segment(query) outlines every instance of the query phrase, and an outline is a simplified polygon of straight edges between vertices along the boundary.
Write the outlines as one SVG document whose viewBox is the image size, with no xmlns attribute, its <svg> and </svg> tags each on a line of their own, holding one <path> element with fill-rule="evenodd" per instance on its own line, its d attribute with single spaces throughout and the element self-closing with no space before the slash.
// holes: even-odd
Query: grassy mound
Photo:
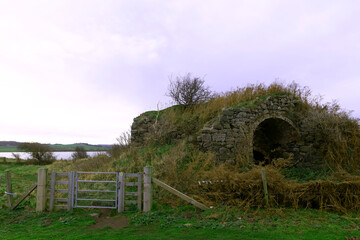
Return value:
<svg viewBox="0 0 360 240">
<path fill-rule="evenodd" d="M 274 83 L 268 86 L 261 84 L 251 85 L 228 92 L 219 94 L 208 102 L 185 108 L 181 106 L 175 106 L 159 111 L 152 111 L 144 113 L 139 117 L 147 117 L 155 120 L 155 124 L 151 134 L 142 146 L 131 144 L 127 146 L 121 146 L 121 151 L 114 153 L 109 157 L 104 155 L 88 159 L 58 162 L 52 165 L 51 169 L 66 171 L 105 171 L 142 172 L 145 165 L 151 165 L 153 170 L 153 176 L 208 205 L 230 204 L 245 207 L 260 206 L 264 205 L 262 184 L 260 172 L 261 167 L 238 156 L 235 164 L 220 163 L 215 160 L 214 153 L 200 151 L 197 145 L 191 141 L 206 123 L 220 114 L 223 108 L 233 107 L 240 108 L 244 107 L 251 108 L 258 104 L 269 95 L 290 94 L 299 100 L 296 113 L 305 116 L 307 120 L 303 123 L 316 129 L 317 141 L 320 145 L 319 149 L 327 164 L 327 168 L 320 172 L 309 169 L 294 169 L 285 163 L 290 162 L 283 159 L 277 159 L 273 161 L 273 165 L 266 166 L 271 206 L 302 208 L 310 208 L 331 209 L 343 212 L 350 209 L 359 211 L 360 201 L 360 180 L 359 176 L 360 158 L 360 135 L 359 120 L 351 117 L 349 113 L 342 110 L 336 103 L 326 104 L 321 103 L 318 98 L 312 98 L 310 90 L 306 88 L 301 88 L 295 83 L 288 85 Z M 155 197 L 161 202 L 182 203 L 160 189 L 156 189 Z M 180 137 L 174 138 L 174 132 L 181 132 Z"/>
</svg>

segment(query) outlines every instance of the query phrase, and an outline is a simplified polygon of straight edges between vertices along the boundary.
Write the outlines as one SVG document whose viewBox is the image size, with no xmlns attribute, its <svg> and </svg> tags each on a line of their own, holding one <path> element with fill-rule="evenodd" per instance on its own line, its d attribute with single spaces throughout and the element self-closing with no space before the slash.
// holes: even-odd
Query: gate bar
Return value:
<svg viewBox="0 0 360 240">
<path fill-rule="evenodd" d="M 116 181 L 105 181 L 91 180 L 79 180 L 76 182 L 80 182 L 95 183 L 100 183 L 98 182 L 103 183 L 116 183 Z"/>
<path fill-rule="evenodd" d="M 112 202 L 116 202 L 116 200 L 104 199 L 76 199 L 79 201 L 101 201 Z"/>
<path fill-rule="evenodd" d="M 78 192 L 102 192 L 106 193 L 111 192 L 116 192 L 118 191 L 104 190 L 78 190 Z"/>
</svg>

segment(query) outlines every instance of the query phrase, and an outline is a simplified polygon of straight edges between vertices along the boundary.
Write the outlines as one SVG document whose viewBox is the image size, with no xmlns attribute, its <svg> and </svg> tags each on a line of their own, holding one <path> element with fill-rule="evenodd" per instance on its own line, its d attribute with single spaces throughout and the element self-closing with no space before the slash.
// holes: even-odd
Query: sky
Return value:
<svg viewBox="0 0 360 240">
<path fill-rule="evenodd" d="M 70 143 L 85 142 L 95 144 L 113 144 L 121 133 L 129 130 L 134 118 L 143 112 L 171 106 L 171 99 L 166 96 L 170 78 L 190 74 L 203 78 L 212 91 L 224 92 L 255 83 L 269 84 L 276 80 L 286 83 L 296 82 L 311 89 L 314 96 L 323 96 L 325 102 L 337 100 L 343 109 L 353 112 L 352 117 L 360 117 L 360 0 L 246 0 L 89 0 L 0 0 L 0 140 L 26 141 L 46 143 Z"/>
</svg>

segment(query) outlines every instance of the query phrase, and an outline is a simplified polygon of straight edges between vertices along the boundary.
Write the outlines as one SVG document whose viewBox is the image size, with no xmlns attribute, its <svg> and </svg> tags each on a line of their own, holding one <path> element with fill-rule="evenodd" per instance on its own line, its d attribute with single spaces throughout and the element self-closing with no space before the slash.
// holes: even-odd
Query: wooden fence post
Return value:
<svg viewBox="0 0 360 240">
<path fill-rule="evenodd" d="M 73 178 L 72 176 L 73 172 L 69 172 L 68 175 L 68 189 L 67 206 L 67 210 L 72 210 L 73 205 L 72 202 L 72 194 L 73 182 Z"/>
<path fill-rule="evenodd" d="M 37 192 L 36 210 L 37 212 L 41 212 L 45 211 L 46 207 L 47 193 L 46 189 L 47 179 L 47 169 L 43 168 L 39 168 L 41 169 L 38 169 L 38 173 Z"/>
<path fill-rule="evenodd" d="M 14 210 L 24 199 L 32 193 L 32 191 L 34 191 L 37 186 L 37 183 L 34 183 L 19 199 L 12 205 L 11 210 Z"/>
<path fill-rule="evenodd" d="M 124 172 L 120 172 L 119 175 L 120 185 L 118 199 L 118 212 L 123 212 L 125 209 L 125 178 L 125 174 Z"/>
<path fill-rule="evenodd" d="M 155 178 L 152 178 L 152 181 L 156 184 L 160 186 L 168 191 L 173 194 L 177 196 L 199 208 L 204 210 L 208 209 L 208 207 L 192 198 L 171 187 L 163 182 Z"/>
<path fill-rule="evenodd" d="M 265 169 L 264 168 L 261 170 L 262 178 L 264 192 L 265 206 L 268 207 L 269 205 L 268 191 L 267 186 L 267 182 Z"/>
<path fill-rule="evenodd" d="M 143 196 L 144 194 L 143 201 L 143 211 L 146 212 L 151 210 L 152 195 L 151 176 L 151 168 L 150 166 L 146 166 L 145 168 L 144 166 L 144 191 Z"/>
<path fill-rule="evenodd" d="M 77 172 L 73 171 L 72 170 L 71 175 L 72 188 L 71 195 L 71 207 L 73 210 L 74 206 L 74 199 L 75 183 L 75 173 Z"/>
<path fill-rule="evenodd" d="M 50 196 L 49 211 L 53 211 L 54 209 L 55 193 L 55 188 L 56 176 L 56 172 L 52 171 L 51 175 L 50 192 Z"/>
<path fill-rule="evenodd" d="M 6 170 L 5 173 L 5 178 L 7 190 L 6 190 L 8 194 L 7 195 L 8 201 L 8 205 L 9 209 L 11 209 L 13 201 L 12 190 L 11 173 L 9 170 Z"/>
<path fill-rule="evenodd" d="M 139 212 L 141 212 L 142 206 L 142 200 L 141 202 L 142 198 L 142 174 L 140 171 L 138 174 L 138 190 L 137 194 L 138 198 L 137 197 L 138 204 L 138 208 Z"/>
</svg>

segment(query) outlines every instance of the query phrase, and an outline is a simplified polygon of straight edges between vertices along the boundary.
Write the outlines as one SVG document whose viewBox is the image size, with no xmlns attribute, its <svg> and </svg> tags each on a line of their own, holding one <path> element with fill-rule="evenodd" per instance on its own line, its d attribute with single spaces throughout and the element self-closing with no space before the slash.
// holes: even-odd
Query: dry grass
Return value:
<svg viewBox="0 0 360 240">
<path fill-rule="evenodd" d="M 334 102 L 330 104 L 317 105 L 305 113 L 304 128 L 315 129 L 316 138 L 314 144 L 318 151 L 323 157 L 324 160 L 331 169 L 335 170 L 343 168 L 350 172 L 354 172 L 358 170 L 360 166 L 360 135 L 359 120 L 350 117 L 350 113 L 343 111 L 337 103 Z"/>
<path fill-rule="evenodd" d="M 318 180 L 305 183 L 301 183 L 291 180 L 285 180 L 283 175 L 275 168 L 271 166 L 266 167 L 270 206 L 277 207 L 308 208 L 312 208 L 332 210 L 340 212 L 346 212 L 350 210 L 360 211 L 360 180 L 355 180 L 339 182 L 335 182 L 331 180 Z M 217 169 L 216 174 L 221 181 L 216 181 L 211 184 L 204 184 L 196 186 L 201 194 L 193 196 L 209 205 L 217 205 L 221 203 L 229 204 L 247 208 L 252 207 L 264 206 L 264 197 L 261 173 L 261 167 L 256 167 L 245 173 L 232 174 L 224 169 Z"/>
<path fill-rule="evenodd" d="M 342 111 L 336 103 L 328 104 L 322 104 L 317 98 L 311 98 L 311 93 L 309 89 L 300 87 L 295 83 L 288 85 L 274 83 L 268 86 L 262 84 L 252 85 L 229 92 L 220 94 L 208 102 L 197 105 L 192 108 L 173 107 L 162 111 L 158 123 L 154 128 L 153 133 L 146 141 L 146 146 L 139 148 L 131 145 L 123 149 L 120 155 L 113 158 L 103 156 L 69 162 L 58 162 L 53 165 L 52 169 L 64 171 L 113 171 L 130 173 L 143 171 L 144 166 L 149 165 L 153 166 L 153 176 L 163 181 L 181 191 L 187 193 L 207 205 L 228 204 L 246 208 L 264 205 L 262 180 L 260 171 L 262 166 L 256 166 L 242 156 L 237 156 L 236 164 L 222 163 L 216 162 L 213 152 L 200 152 L 196 145 L 189 144 L 186 139 L 190 135 L 195 135 L 205 123 L 218 115 L 222 109 L 250 101 L 265 95 L 280 93 L 291 94 L 300 101 L 297 114 L 305 115 L 304 127 L 311 129 L 316 129 L 316 143 L 319 151 L 334 174 L 326 180 L 320 180 L 303 183 L 285 179 L 282 170 L 286 165 L 286 161 L 273 161 L 273 165 L 266 166 L 267 177 L 270 201 L 271 206 L 300 208 L 311 208 L 330 209 L 342 212 L 349 210 L 360 210 L 360 178 L 350 173 L 358 171 L 360 164 L 360 137 L 359 120 L 350 117 L 350 113 Z M 171 203 L 180 202 L 177 198 L 157 188 L 155 196 L 159 201 Z M 173 136 L 179 132 L 181 136 Z"/>
<path fill-rule="evenodd" d="M 113 168 L 113 160 L 109 157 L 103 154 L 99 154 L 99 155 L 94 157 L 82 159 L 74 160 L 63 160 L 54 162 L 49 168 L 49 172 L 55 171 L 56 172 L 69 172 L 73 171 L 94 172 L 115 172 L 116 169 Z M 104 176 L 100 176 L 95 174 L 88 174 L 86 179 L 94 179 L 99 178 L 99 177 L 103 179 Z M 109 177 L 107 176 L 105 175 L 105 177 Z"/>
<path fill-rule="evenodd" d="M 209 206 L 214 206 L 222 204 L 236 206 L 240 208 L 245 208 L 265 206 L 264 197 L 263 184 L 261 174 L 262 166 L 252 166 L 250 170 L 241 172 L 239 166 L 224 163 L 216 165 L 210 161 L 204 160 L 198 155 L 187 166 L 179 172 L 174 172 L 176 162 L 167 167 L 173 171 L 168 174 L 163 167 L 161 179 L 176 188 L 188 194 L 203 203 Z M 348 211 L 360 211 L 360 177 L 351 175 L 343 171 L 335 172 L 333 176 L 325 180 L 319 180 L 302 183 L 292 180 L 287 180 L 282 173 L 282 169 L 274 165 L 269 165 L 265 167 L 266 171 L 270 206 L 275 207 L 309 208 L 324 209 L 345 213 Z M 157 197 L 160 201 L 173 204 L 176 203 L 180 205 L 181 201 L 165 192 L 159 190 Z"/>
<path fill-rule="evenodd" d="M 343 111 L 336 102 L 330 103 L 322 103 L 321 98 L 311 96 L 311 91 L 307 88 L 301 88 L 298 84 L 294 83 L 287 85 L 275 82 L 268 86 L 261 84 L 254 84 L 228 92 L 219 94 L 214 98 L 207 102 L 196 105 L 191 108 L 172 107 L 167 109 L 162 112 L 159 123 L 147 141 L 147 145 L 151 145 L 155 143 L 159 145 L 172 143 L 175 139 L 184 138 L 198 134 L 204 124 L 220 114 L 222 109 L 234 106 L 246 106 L 251 107 L 251 104 L 256 104 L 253 101 L 263 96 L 280 93 L 293 95 L 299 102 L 293 114 L 302 121 L 302 128 L 308 129 L 312 132 L 315 132 L 316 138 L 314 144 L 317 150 L 318 155 L 322 157 L 329 167 L 334 170 L 340 167 L 345 169 L 350 172 L 356 171 L 360 166 L 360 134 L 359 119 L 352 118 L 350 112 Z"/>
<path fill-rule="evenodd" d="M 191 108 L 170 108 L 166 111 L 164 111 L 163 116 L 169 121 L 173 123 L 179 123 L 183 122 L 188 123 L 190 122 L 194 125 L 192 121 L 196 121 L 201 125 L 215 117 L 222 109 L 230 107 L 253 100 L 262 96 L 279 93 L 288 93 L 299 99 L 305 106 L 316 100 L 310 99 L 311 93 L 308 88 L 301 88 L 297 83 L 293 83 L 286 85 L 276 82 L 275 82 L 267 86 L 264 84 L 249 84 L 248 86 L 227 92 L 218 94 L 208 102 L 199 104 Z"/>
</svg>

